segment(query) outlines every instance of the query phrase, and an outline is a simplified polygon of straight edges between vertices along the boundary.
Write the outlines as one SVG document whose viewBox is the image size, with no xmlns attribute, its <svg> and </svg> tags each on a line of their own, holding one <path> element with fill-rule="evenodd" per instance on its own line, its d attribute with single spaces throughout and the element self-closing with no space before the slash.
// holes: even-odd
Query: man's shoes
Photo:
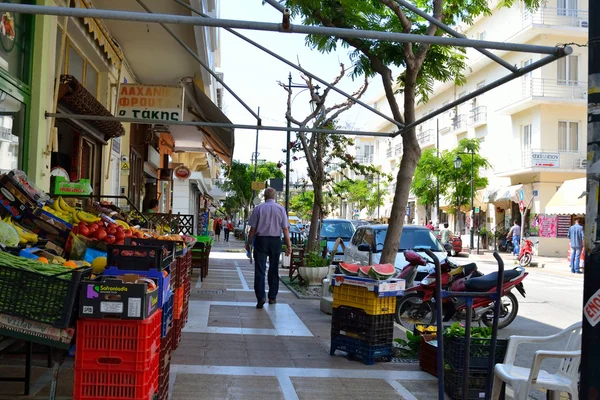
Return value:
<svg viewBox="0 0 600 400">
<path fill-rule="evenodd" d="M 265 304 L 266 299 L 265 301 L 265 299 L 263 299 L 259 301 L 258 302 L 256 306 L 257 309 L 262 309 L 264 304 Z"/>
<path fill-rule="evenodd" d="M 267 303 L 272 304 L 276 304 L 276 299 L 269 299 L 269 302 Z"/>
</svg>

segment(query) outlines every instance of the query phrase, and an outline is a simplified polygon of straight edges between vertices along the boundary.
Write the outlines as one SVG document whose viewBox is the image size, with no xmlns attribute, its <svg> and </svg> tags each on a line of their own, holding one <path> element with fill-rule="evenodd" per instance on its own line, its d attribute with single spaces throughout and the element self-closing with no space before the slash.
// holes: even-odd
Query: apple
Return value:
<svg viewBox="0 0 600 400">
<path fill-rule="evenodd" d="M 125 237 L 133 237 L 133 233 L 132 231 L 128 229 L 129 230 L 126 230 L 124 231 Z"/>
<path fill-rule="evenodd" d="M 95 233 L 95 237 L 97 240 L 102 241 L 106 239 L 107 235 L 106 231 L 102 228 L 99 228 Z"/>
<path fill-rule="evenodd" d="M 90 233 L 90 229 L 86 226 L 79 226 L 79 233 L 84 236 L 87 237 L 89 237 Z"/>
<path fill-rule="evenodd" d="M 122 241 L 126 237 L 124 232 L 119 230 L 117 230 L 115 234 L 116 240 L 118 241 Z"/>
<path fill-rule="evenodd" d="M 144 234 L 143 233 L 138 231 L 138 232 L 135 233 L 135 237 L 139 238 L 143 238 L 144 236 Z"/>
<path fill-rule="evenodd" d="M 116 229 L 112 227 L 108 227 L 106 230 L 107 234 L 112 235 L 116 235 L 114 234 L 118 231 Z"/>
<path fill-rule="evenodd" d="M 105 242 L 108 244 L 114 244 L 116 240 L 116 237 L 113 235 L 107 235 L 105 239 Z"/>
<path fill-rule="evenodd" d="M 93 223 L 88 226 L 91 229 L 97 230 L 99 227 L 99 225 L 97 223 Z"/>
<path fill-rule="evenodd" d="M 116 229 L 119 231 L 124 231 L 124 227 L 120 225 L 119 226 L 118 224 Z"/>
<path fill-rule="evenodd" d="M 118 240 L 114 243 L 117 245 L 124 245 L 124 240 Z"/>
<path fill-rule="evenodd" d="M 73 226 L 72 231 L 73 234 L 78 234 L 79 230 L 79 226 L 78 225 L 74 225 L 76 226 Z"/>
<path fill-rule="evenodd" d="M 80 221 L 79 224 L 80 227 L 83 226 L 87 227 L 88 225 L 88 223 L 84 221 Z"/>
</svg>

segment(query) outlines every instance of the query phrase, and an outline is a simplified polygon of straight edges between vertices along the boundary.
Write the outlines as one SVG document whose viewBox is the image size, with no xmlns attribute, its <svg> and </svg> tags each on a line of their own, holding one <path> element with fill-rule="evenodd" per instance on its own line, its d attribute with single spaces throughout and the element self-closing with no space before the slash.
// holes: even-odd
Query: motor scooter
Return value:
<svg viewBox="0 0 600 400">
<path fill-rule="evenodd" d="M 417 285 L 406 289 L 403 296 L 397 299 L 395 320 L 411 332 L 415 325 L 433 325 L 435 321 L 435 295 L 436 277 L 435 272 L 429 275 Z M 495 292 L 498 276 L 497 272 L 485 275 L 475 276 L 471 274 L 456 274 L 449 262 L 445 261 L 440 265 L 441 271 L 441 284 L 443 289 L 448 289 L 453 292 Z M 523 267 L 519 266 L 512 270 L 504 271 L 504 282 L 502 290 L 501 309 L 498 328 L 502 329 L 510 325 L 516 317 L 518 312 L 518 301 L 511 289 L 516 289 L 524 298 L 526 293 L 522 282 L 528 274 Z M 494 300 L 487 296 L 473 298 L 472 309 L 472 321 L 481 322 L 487 326 L 491 326 L 493 319 Z M 466 301 L 462 298 L 446 298 L 442 300 L 444 320 L 446 322 L 455 319 L 462 322 L 466 316 Z"/>
<path fill-rule="evenodd" d="M 406 250 L 404 253 L 404 257 L 408 264 L 400 271 L 396 277 L 405 281 L 405 288 L 409 288 L 413 287 L 418 271 L 418 266 L 425 266 L 429 264 L 433 265 L 434 264 L 425 259 L 413 250 Z M 483 276 L 482 272 L 479 272 L 475 263 L 470 263 L 465 265 L 459 266 L 448 260 L 446 260 L 450 272 L 448 273 L 456 279 L 471 277 Z"/>
<path fill-rule="evenodd" d="M 498 248 L 501 252 L 505 252 L 512 253 L 514 249 L 514 246 L 512 240 L 510 240 L 505 236 L 503 234 L 501 242 L 498 246 Z"/>
<path fill-rule="evenodd" d="M 522 266 L 527 267 L 531 264 L 533 253 L 533 243 L 530 239 L 525 239 L 525 244 L 523 244 L 520 250 L 519 257 L 518 256 L 519 264 Z"/>
</svg>

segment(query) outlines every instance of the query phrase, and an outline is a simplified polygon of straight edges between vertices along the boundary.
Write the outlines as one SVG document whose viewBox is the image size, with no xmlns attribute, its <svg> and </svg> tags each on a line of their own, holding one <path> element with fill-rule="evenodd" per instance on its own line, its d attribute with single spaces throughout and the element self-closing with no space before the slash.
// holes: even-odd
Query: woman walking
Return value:
<svg viewBox="0 0 600 400">
<path fill-rule="evenodd" d="M 221 218 L 217 218 L 215 221 L 215 236 L 217 241 L 220 241 L 220 234 L 222 227 L 222 222 Z"/>
<path fill-rule="evenodd" d="M 230 233 L 233 229 L 233 224 L 229 221 L 229 217 L 226 217 L 224 223 L 223 222 L 224 235 L 224 239 L 227 243 L 229 241 L 229 237 Z"/>
</svg>

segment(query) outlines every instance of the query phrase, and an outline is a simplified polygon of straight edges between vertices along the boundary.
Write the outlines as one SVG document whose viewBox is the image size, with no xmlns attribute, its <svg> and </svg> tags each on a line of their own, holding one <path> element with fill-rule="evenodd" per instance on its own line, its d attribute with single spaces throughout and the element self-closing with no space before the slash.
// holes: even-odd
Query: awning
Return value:
<svg viewBox="0 0 600 400">
<path fill-rule="evenodd" d="M 519 202 L 519 191 L 523 189 L 526 204 L 533 194 L 532 191 L 532 185 L 526 185 L 520 184 L 516 185 L 501 187 L 493 187 L 484 189 L 482 196 L 482 203 L 490 203 L 502 208 L 507 209 L 511 208 L 511 202 Z"/>
<path fill-rule="evenodd" d="M 202 122 L 214 122 L 231 124 L 231 122 L 203 91 L 199 85 L 199 81 L 195 80 L 186 87 L 186 95 L 192 105 L 190 112 Z M 200 128 L 205 135 L 206 140 L 214 152 L 230 165 L 233 154 L 234 146 L 234 129 L 230 128 L 203 127 Z"/>
<path fill-rule="evenodd" d="M 62 75 L 60 81 L 59 94 L 58 99 L 59 103 L 75 114 L 98 116 L 107 116 L 112 117 L 113 115 L 74 77 L 70 75 Z M 88 122 L 107 138 L 119 137 L 125 135 L 125 130 L 122 124 L 117 121 L 101 121 L 93 120 Z"/>
<path fill-rule="evenodd" d="M 585 214 L 586 210 L 586 178 L 578 178 L 580 179 L 569 180 L 565 181 L 547 204 L 545 208 L 545 214 Z"/>
</svg>

